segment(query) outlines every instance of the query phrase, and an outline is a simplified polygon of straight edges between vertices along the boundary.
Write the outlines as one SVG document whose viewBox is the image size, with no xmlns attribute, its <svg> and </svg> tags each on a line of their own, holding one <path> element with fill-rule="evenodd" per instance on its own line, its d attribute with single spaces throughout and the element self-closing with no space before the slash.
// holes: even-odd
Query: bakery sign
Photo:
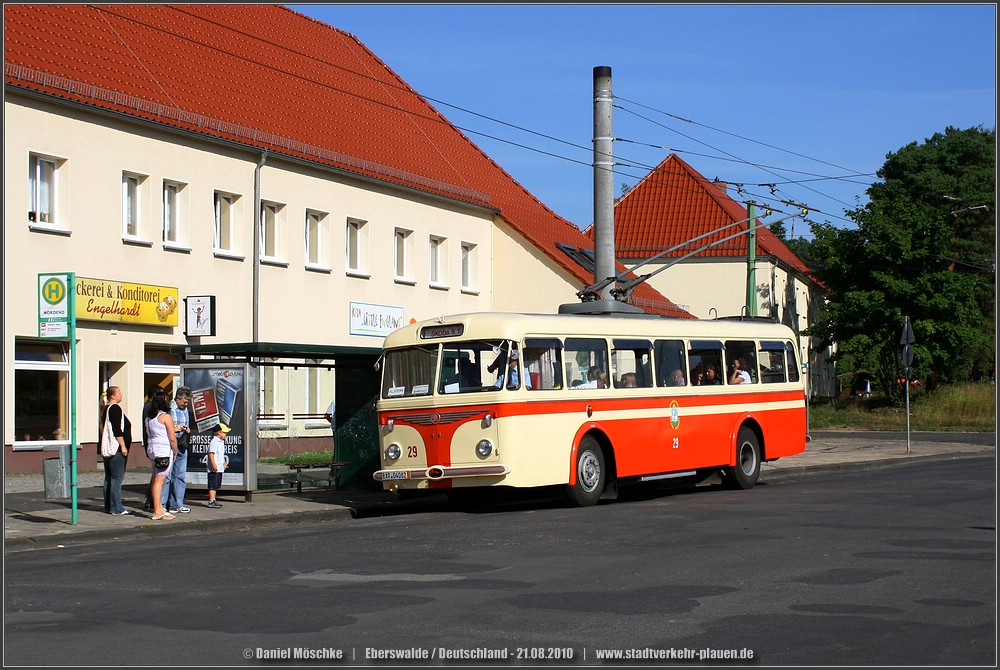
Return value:
<svg viewBox="0 0 1000 670">
<path fill-rule="evenodd" d="M 76 277 L 75 288 L 75 315 L 77 320 L 134 323 L 176 327 L 178 323 L 178 288 L 80 277 Z"/>
</svg>

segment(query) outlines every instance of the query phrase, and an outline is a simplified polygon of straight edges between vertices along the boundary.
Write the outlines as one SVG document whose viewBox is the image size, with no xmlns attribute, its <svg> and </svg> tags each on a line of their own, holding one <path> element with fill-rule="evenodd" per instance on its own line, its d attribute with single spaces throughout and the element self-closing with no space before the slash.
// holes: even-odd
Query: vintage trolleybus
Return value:
<svg viewBox="0 0 1000 670">
<path fill-rule="evenodd" d="M 644 314 L 616 315 L 469 313 L 410 324 L 386 336 L 378 413 L 381 467 L 372 475 L 385 489 L 399 493 L 442 490 L 454 496 L 489 487 L 564 487 L 571 502 L 584 507 L 617 493 L 617 484 L 669 479 L 700 481 L 716 476 L 734 488 L 747 489 L 757 483 L 762 463 L 804 452 L 806 440 L 806 405 L 793 332 L 786 326 L 763 320 L 684 320 Z"/>
</svg>

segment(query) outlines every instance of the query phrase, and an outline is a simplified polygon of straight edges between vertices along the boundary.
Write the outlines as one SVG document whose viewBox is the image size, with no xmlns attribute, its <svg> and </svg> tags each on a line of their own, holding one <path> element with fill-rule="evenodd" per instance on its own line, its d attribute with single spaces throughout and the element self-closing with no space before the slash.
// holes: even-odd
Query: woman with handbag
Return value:
<svg viewBox="0 0 1000 670">
<path fill-rule="evenodd" d="M 130 515 L 130 511 L 124 509 L 122 501 L 122 488 L 128 453 L 131 443 L 131 424 L 120 405 L 123 396 L 119 386 L 109 386 L 106 393 L 108 403 L 103 413 L 102 430 L 102 444 L 105 439 L 114 440 L 118 445 L 112 456 L 104 456 L 102 452 L 105 475 L 103 489 L 105 512 L 114 515 Z M 104 433 L 111 433 L 107 438 Z"/>
<path fill-rule="evenodd" d="M 177 447 L 174 424 L 170 412 L 170 403 L 164 390 L 160 389 L 153 394 L 148 413 L 144 417 L 147 433 L 147 455 L 152 463 L 153 477 L 151 491 L 152 502 L 154 506 L 152 520 L 167 520 L 176 518 L 167 512 L 162 503 L 162 491 L 167 475 L 177 454 Z"/>
</svg>

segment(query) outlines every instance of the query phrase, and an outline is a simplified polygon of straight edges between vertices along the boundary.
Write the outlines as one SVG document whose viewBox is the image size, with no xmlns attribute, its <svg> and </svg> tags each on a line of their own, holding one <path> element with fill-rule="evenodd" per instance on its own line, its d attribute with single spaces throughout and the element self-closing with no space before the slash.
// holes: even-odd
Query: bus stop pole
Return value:
<svg viewBox="0 0 1000 670">
<path fill-rule="evenodd" d="M 75 273 L 69 275 L 68 288 L 70 357 L 70 457 L 69 461 L 71 496 L 71 525 L 78 525 L 78 470 L 77 463 L 78 459 L 77 448 L 77 364 L 75 322 Z"/>
</svg>

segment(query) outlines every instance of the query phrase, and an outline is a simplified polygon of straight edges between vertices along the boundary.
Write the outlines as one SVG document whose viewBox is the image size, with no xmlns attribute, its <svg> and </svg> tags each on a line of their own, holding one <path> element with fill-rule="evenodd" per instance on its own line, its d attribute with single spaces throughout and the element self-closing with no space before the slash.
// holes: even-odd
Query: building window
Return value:
<svg viewBox="0 0 1000 670">
<path fill-rule="evenodd" d="M 305 221 L 305 231 L 306 261 L 308 266 L 317 267 L 328 267 L 329 265 L 326 249 L 328 236 L 328 214 L 312 210 L 306 210 Z"/>
<path fill-rule="evenodd" d="M 403 281 L 408 283 L 412 281 L 410 270 L 410 259 L 412 255 L 410 247 L 412 243 L 412 231 L 403 229 L 397 228 L 394 235 L 394 276 L 397 281 Z"/>
<path fill-rule="evenodd" d="M 15 344 L 14 379 L 14 439 L 16 443 L 64 441 L 69 441 L 69 360 L 65 345 L 47 341 L 16 340 Z"/>
<path fill-rule="evenodd" d="M 346 226 L 346 262 L 348 274 L 366 274 L 368 266 L 367 254 L 368 246 L 368 228 L 366 220 L 348 219 Z"/>
<path fill-rule="evenodd" d="M 130 173 L 122 173 L 122 235 L 125 240 L 138 240 L 142 238 L 143 230 L 143 218 L 142 193 L 146 177 L 141 175 Z"/>
<path fill-rule="evenodd" d="M 182 201 L 186 192 L 184 184 L 164 180 L 163 184 L 162 201 L 162 241 L 169 245 L 179 245 L 185 243 L 185 236 L 184 223 L 182 215 Z"/>
<path fill-rule="evenodd" d="M 431 285 L 441 287 L 446 284 L 445 268 L 447 267 L 447 239 L 442 237 L 432 236 L 429 239 L 429 281 Z"/>
<path fill-rule="evenodd" d="M 28 215 L 29 223 L 51 226 L 56 225 L 58 187 L 57 178 L 61 162 L 55 159 L 44 157 L 34 154 L 29 154 L 29 210 Z"/>
<path fill-rule="evenodd" d="M 238 198 L 234 195 L 216 191 L 214 195 L 215 238 L 214 242 L 215 250 L 225 252 L 236 252 L 236 206 Z"/>
<path fill-rule="evenodd" d="M 283 205 L 271 202 L 261 202 L 260 219 L 260 245 L 261 257 L 267 259 L 279 259 L 279 252 L 280 218 L 284 209 Z"/>
<path fill-rule="evenodd" d="M 259 412 L 258 421 L 260 426 L 281 427 L 287 425 L 287 395 L 283 382 L 287 381 L 287 376 L 283 368 L 278 366 L 278 359 L 268 357 L 259 368 Z"/>
<path fill-rule="evenodd" d="M 476 290 L 478 283 L 478 260 L 477 245 L 467 242 L 463 242 L 461 246 L 462 274 L 462 289 L 472 291 Z"/>
</svg>

